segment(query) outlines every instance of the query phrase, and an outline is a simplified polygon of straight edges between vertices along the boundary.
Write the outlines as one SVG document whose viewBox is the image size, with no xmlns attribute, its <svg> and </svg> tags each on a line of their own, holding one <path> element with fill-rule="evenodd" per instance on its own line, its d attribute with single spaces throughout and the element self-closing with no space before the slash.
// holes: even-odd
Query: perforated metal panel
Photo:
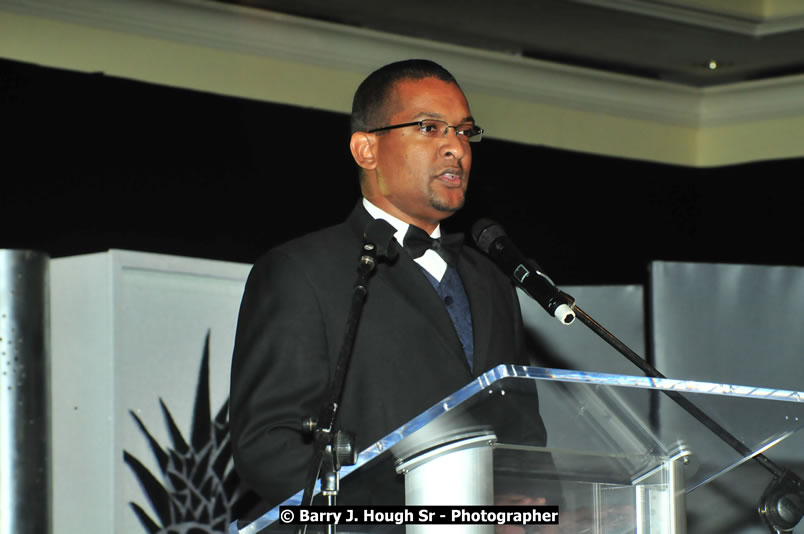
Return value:
<svg viewBox="0 0 804 534">
<path fill-rule="evenodd" d="M 49 293 L 48 284 L 49 258 L 41 253 L 19 250 L 0 250 L 0 534 L 48 534 L 51 530 L 50 468 L 49 314 Z"/>
</svg>

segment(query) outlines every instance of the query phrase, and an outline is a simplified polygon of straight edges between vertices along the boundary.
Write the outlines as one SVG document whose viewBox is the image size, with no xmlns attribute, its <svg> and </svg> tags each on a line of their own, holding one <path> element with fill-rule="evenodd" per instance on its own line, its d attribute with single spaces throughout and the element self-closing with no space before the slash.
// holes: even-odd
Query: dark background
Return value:
<svg viewBox="0 0 804 534">
<path fill-rule="evenodd" d="M 83 74 L 0 59 L 0 119 L 2 135 L 0 248 L 36 249 L 57 257 L 117 248 L 251 263 L 265 250 L 288 239 L 344 219 L 359 196 L 355 167 L 348 151 L 348 115 L 158 86 L 95 74 Z M 798 178 L 804 169 L 804 158 L 701 169 L 606 157 L 499 141 L 487 136 L 474 150 L 474 160 L 467 206 L 444 224 L 447 231 L 467 231 L 480 216 L 498 220 L 524 252 L 538 261 L 558 284 L 645 283 L 650 260 L 791 265 L 802 265 Z"/>
</svg>

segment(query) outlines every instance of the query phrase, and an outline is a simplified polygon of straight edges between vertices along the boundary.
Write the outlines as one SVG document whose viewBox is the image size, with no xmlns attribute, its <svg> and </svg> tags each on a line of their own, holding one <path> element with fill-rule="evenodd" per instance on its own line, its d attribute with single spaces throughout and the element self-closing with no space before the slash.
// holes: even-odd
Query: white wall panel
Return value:
<svg viewBox="0 0 804 534">
<path fill-rule="evenodd" d="M 657 366 L 670 377 L 802 391 L 804 387 L 804 332 L 800 320 L 804 315 L 804 268 L 793 267 L 665 262 L 654 262 L 651 266 L 652 319 Z M 710 484 L 689 494 L 688 505 L 692 533 L 759 534 L 767 531 L 755 511 L 758 499 L 772 477 L 755 462 L 750 461 Z M 792 468 L 799 476 L 804 476 L 804 433 L 800 432 L 767 452 L 767 456 L 784 467 Z M 757 419 L 757 425 L 785 416 L 779 413 L 743 413 L 743 417 Z M 799 524 L 794 533 L 804 533 L 804 525 Z"/>
<path fill-rule="evenodd" d="M 163 448 L 172 447 L 158 400 L 163 400 L 185 438 L 189 440 L 197 380 L 205 337 L 210 330 L 210 406 L 213 417 L 228 396 L 229 372 L 238 308 L 250 265 L 114 250 L 104 253 L 51 260 L 52 291 L 54 510 L 55 532 L 141 534 L 145 531 L 127 503 L 134 501 L 158 522 L 134 474 L 123 461 L 124 449 L 143 463 L 159 480 L 162 476 L 148 443 L 128 411 L 134 411 Z"/>
</svg>

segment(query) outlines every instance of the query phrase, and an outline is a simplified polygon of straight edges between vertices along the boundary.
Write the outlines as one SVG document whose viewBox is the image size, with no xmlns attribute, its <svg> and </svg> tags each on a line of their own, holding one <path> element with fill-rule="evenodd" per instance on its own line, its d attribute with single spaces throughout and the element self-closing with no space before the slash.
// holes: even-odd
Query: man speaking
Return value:
<svg viewBox="0 0 804 534">
<path fill-rule="evenodd" d="M 440 222 L 463 207 L 470 178 L 473 142 L 479 141 L 484 131 L 476 124 L 464 94 L 450 72 L 427 60 L 406 60 L 387 65 L 370 74 L 358 87 L 352 103 L 350 151 L 358 167 L 362 197 L 346 221 L 289 242 L 269 251 L 256 262 L 248 278 L 240 310 L 232 365 L 230 418 L 234 463 L 243 482 L 271 508 L 302 489 L 313 453 L 312 439 L 303 433 L 300 420 L 318 413 L 326 398 L 342 344 L 364 232 L 373 219 L 384 219 L 395 228 L 395 238 L 404 249 L 393 263 L 380 263 L 373 274 L 356 337 L 335 427 L 355 433 L 359 452 L 491 368 L 503 363 L 527 364 L 519 304 L 512 284 L 486 257 L 463 243 L 462 236 L 441 235 Z M 544 445 L 546 435 L 536 406 L 528 407 L 535 421 L 529 426 L 533 444 Z M 303 207 L 305 194 L 315 194 L 315 189 L 299 187 L 299 198 L 289 200 Z M 299 176 L 298 180 L 344 180 L 344 176 Z M 310 157 L 314 157 L 319 137 L 298 140 L 310 144 Z"/>
</svg>

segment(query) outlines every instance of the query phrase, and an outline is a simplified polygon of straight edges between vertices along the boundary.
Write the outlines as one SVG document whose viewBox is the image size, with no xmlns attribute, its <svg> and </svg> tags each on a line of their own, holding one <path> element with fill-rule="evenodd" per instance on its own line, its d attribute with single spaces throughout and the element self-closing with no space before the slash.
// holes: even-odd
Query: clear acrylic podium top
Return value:
<svg viewBox="0 0 804 534">
<path fill-rule="evenodd" d="M 393 466 L 416 451 L 432 449 L 466 435 L 493 434 L 495 478 L 510 479 L 511 474 L 526 482 L 516 485 L 518 493 L 529 484 L 551 504 L 580 507 L 587 498 L 597 503 L 595 513 L 600 513 L 601 494 L 621 503 L 620 508 L 633 508 L 633 488 L 641 484 L 662 485 L 668 464 L 682 459 L 681 488 L 689 492 L 768 449 L 804 427 L 804 392 L 722 384 L 505 365 L 501 365 L 487 372 L 360 453 L 355 466 L 341 468 L 341 488 L 348 491 L 350 484 L 388 476 Z M 667 392 L 686 398 L 751 451 L 747 456 L 739 453 L 670 398 Z M 275 531 L 280 511 L 278 506 L 248 525 L 231 523 L 229 533 L 249 534 Z M 547 430 L 547 446 L 530 444 L 528 426 L 535 412 L 541 414 Z M 302 497 L 301 490 L 282 505 L 299 505 Z"/>
</svg>

